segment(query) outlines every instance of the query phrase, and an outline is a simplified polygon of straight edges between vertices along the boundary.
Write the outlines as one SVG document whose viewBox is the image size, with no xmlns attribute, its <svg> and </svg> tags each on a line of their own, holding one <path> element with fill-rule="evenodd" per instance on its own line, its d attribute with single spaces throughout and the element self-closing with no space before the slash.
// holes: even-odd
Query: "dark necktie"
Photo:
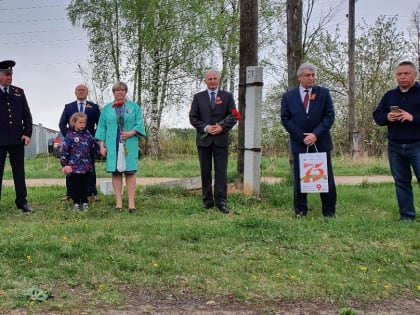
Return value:
<svg viewBox="0 0 420 315">
<path fill-rule="evenodd" d="M 7 96 L 8 94 L 8 92 L 7 87 L 4 87 L 4 92 Z"/>
<path fill-rule="evenodd" d="M 215 92 L 211 92 L 211 104 L 213 110 L 215 107 Z"/>
<path fill-rule="evenodd" d="M 81 101 L 79 111 L 82 112 L 84 111 L 84 106 L 82 105 L 84 105 Z"/>
<path fill-rule="evenodd" d="M 305 92 L 304 99 L 303 103 L 305 112 L 306 112 L 308 107 L 309 101 L 309 90 L 306 89 L 304 92 Z"/>
</svg>

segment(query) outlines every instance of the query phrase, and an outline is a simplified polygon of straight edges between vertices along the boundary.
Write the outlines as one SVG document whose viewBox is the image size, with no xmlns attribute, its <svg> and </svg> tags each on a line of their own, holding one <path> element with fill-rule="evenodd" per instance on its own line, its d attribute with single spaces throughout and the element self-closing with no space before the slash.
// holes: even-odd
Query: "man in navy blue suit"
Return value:
<svg viewBox="0 0 420 315">
<path fill-rule="evenodd" d="M 334 217 L 336 209 L 336 190 L 331 160 L 331 152 L 333 145 L 330 130 L 334 122 L 335 114 L 332 98 L 328 89 L 315 85 L 316 80 L 317 68 L 312 63 L 303 63 L 298 69 L 297 74 L 300 84 L 300 86 L 285 93 L 282 98 L 281 105 L 281 121 L 290 136 L 290 146 L 293 157 L 294 199 L 294 210 L 297 217 L 306 216 L 308 211 L 307 200 L 307 193 L 301 193 L 300 185 L 299 166 L 299 153 L 314 152 L 326 152 L 327 156 L 327 162 L 329 193 L 320 193 L 322 205 L 322 212 L 325 217 Z"/>
<path fill-rule="evenodd" d="M 225 119 L 236 109 L 234 100 L 232 94 L 226 91 L 219 90 L 220 74 L 215 70 L 210 70 L 205 73 L 204 81 L 208 88 L 194 95 L 189 115 L 190 122 L 197 132 L 196 137 L 196 142 L 198 151 L 201 174 L 202 190 L 203 208 L 210 209 L 215 205 L 222 213 L 228 214 L 229 210 L 227 207 L 227 170 L 228 162 L 229 132 L 236 123 L 236 119 Z M 212 187 L 212 166 L 214 160 L 214 167 L 215 179 L 214 186 L 214 195 Z M 223 119 L 224 123 L 220 123 Z"/>
<path fill-rule="evenodd" d="M 70 103 L 65 105 L 64 109 L 59 122 L 59 127 L 62 134 L 64 137 L 66 135 L 69 128 L 69 122 L 70 118 L 74 113 L 79 112 L 84 112 L 87 116 L 87 125 L 86 127 L 94 138 L 97 125 L 99 120 L 100 112 L 98 105 L 92 102 L 87 100 L 88 93 L 88 89 L 86 85 L 80 83 L 75 89 L 76 101 Z M 92 201 L 98 201 L 97 195 L 96 180 L 96 176 L 95 167 L 93 167 L 93 170 L 90 174 L 88 188 L 88 196 L 91 196 Z M 67 190 L 66 195 L 63 200 L 71 199 L 71 187 L 69 181 L 69 175 L 66 178 L 66 184 Z"/>
<path fill-rule="evenodd" d="M 27 191 L 25 179 L 24 164 L 24 147 L 30 143 L 32 134 L 32 116 L 23 89 L 12 85 L 13 68 L 16 63 L 12 60 L 0 61 L 0 196 L 1 193 L 3 174 L 6 158 L 8 153 L 12 170 L 16 197 L 15 202 L 16 206 L 24 212 L 34 212 L 27 202 Z"/>
</svg>

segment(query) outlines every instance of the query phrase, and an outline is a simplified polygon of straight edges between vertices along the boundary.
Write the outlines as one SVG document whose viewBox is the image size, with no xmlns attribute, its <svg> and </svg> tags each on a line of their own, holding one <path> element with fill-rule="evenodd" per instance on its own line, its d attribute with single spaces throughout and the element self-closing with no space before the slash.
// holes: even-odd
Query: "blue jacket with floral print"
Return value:
<svg viewBox="0 0 420 315">
<path fill-rule="evenodd" d="M 94 156 L 99 154 L 99 148 L 97 143 L 90 133 L 87 129 L 81 131 L 77 131 L 73 129 L 69 130 L 63 141 L 61 156 L 61 166 L 71 166 L 73 170 L 73 173 L 80 174 L 91 172 L 93 168 L 93 162 Z"/>
</svg>

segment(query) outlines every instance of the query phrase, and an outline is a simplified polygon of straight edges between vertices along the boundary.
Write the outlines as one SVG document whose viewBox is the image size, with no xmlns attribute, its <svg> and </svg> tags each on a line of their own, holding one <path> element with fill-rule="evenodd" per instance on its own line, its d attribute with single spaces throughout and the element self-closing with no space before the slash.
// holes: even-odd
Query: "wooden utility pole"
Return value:
<svg viewBox="0 0 420 315">
<path fill-rule="evenodd" d="M 289 90 L 297 87 L 299 83 L 297 77 L 297 70 L 303 60 L 302 30 L 302 15 L 303 7 L 302 0 L 287 0 L 287 53 L 288 75 L 288 88 Z"/>
<path fill-rule="evenodd" d="M 360 132 L 356 131 L 355 98 L 355 4 L 356 0 L 349 0 L 349 8 L 348 17 L 349 21 L 348 36 L 348 100 L 348 127 L 350 148 L 350 152 L 354 160 L 355 159 L 360 157 Z"/>
<path fill-rule="evenodd" d="M 237 185 L 241 187 L 243 186 L 244 171 L 245 119 L 245 111 L 246 105 L 245 101 L 246 89 L 246 68 L 249 66 L 258 66 L 258 0 L 240 0 L 240 45 L 239 50 L 240 54 L 239 59 L 239 81 L 238 106 L 241 117 L 241 119 L 238 124 L 238 146 L 237 169 Z"/>
<path fill-rule="evenodd" d="M 303 5 L 302 0 L 287 0 L 287 48 L 288 82 L 288 90 L 295 88 L 300 84 L 297 77 L 297 71 L 303 60 L 302 26 L 302 19 Z M 289 156 L 290 172 L 293 173 L 293 161 L 292 152 L 289 147 Z"/>
</svg>

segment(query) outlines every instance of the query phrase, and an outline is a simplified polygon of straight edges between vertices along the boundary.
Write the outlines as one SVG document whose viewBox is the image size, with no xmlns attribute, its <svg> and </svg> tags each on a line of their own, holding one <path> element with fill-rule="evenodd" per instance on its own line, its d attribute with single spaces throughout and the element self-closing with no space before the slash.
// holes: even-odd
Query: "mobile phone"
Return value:
<svg viewBox="0 0 420 315">
<path fill-rule="evenodd" d="M 398 112 L 399 108 L 398 106 L 390 106 L 390 111 L 393 112 Z"/>
</svg>

